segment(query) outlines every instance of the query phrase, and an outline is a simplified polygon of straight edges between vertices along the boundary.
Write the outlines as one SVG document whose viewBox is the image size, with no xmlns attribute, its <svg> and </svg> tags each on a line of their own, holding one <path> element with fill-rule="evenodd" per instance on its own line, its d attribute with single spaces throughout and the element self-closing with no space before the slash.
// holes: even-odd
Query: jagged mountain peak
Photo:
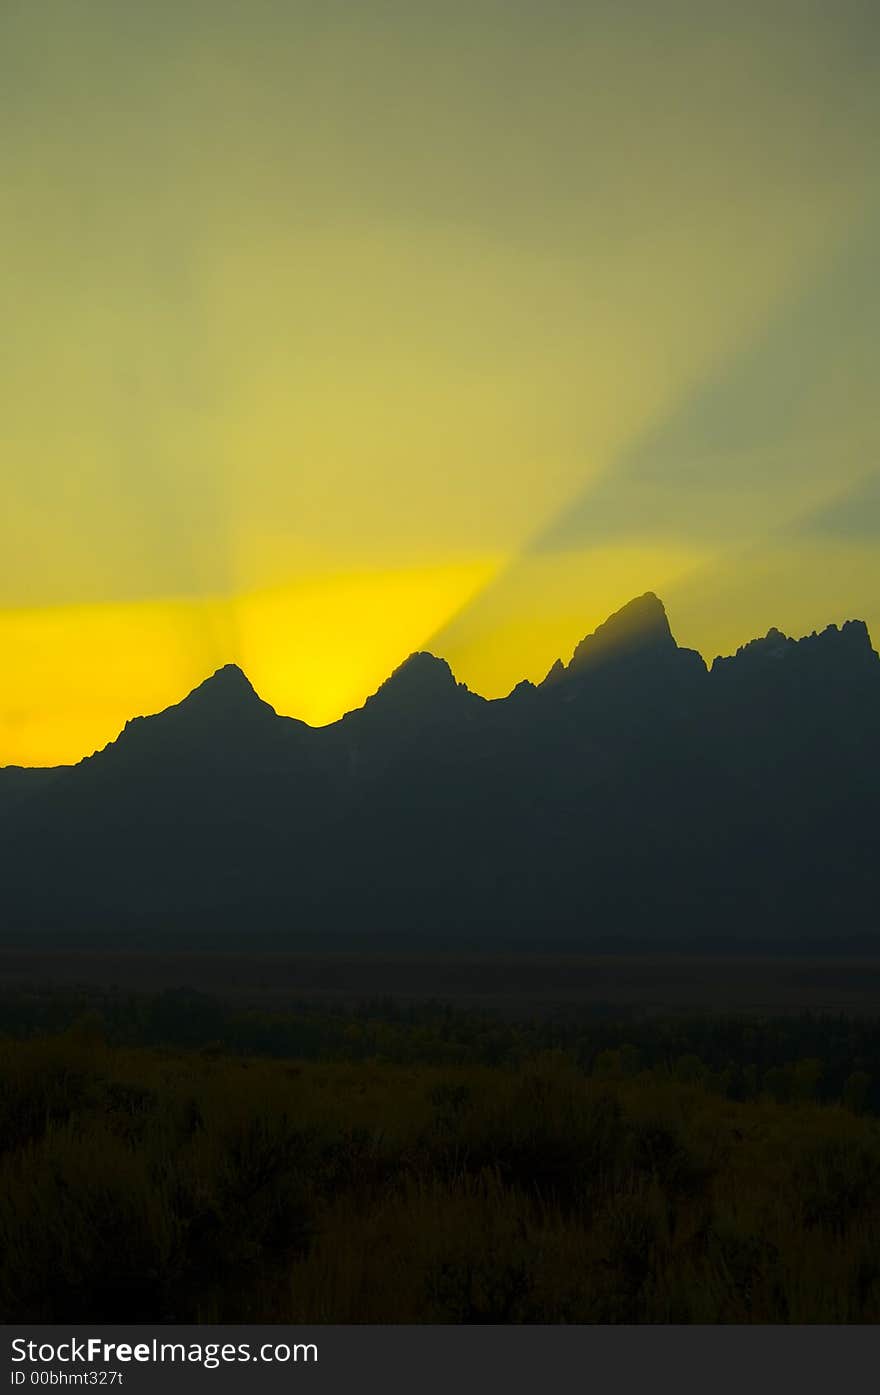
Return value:
<svg viewBox="0 0 880 1395">
<path fill-rule="evenodd" d="M 178 706 L 208 708 L 212 711 L 232 714 L 243 709 L 261 708 L 273 711 L 258 695 L 243 670 L 236 664 L 230 663 L 221 667 L 196 687 Z"/>
<path fill-rule="evenodd" d="M 662 601 L 651 591 L 633 600 L 613 614 L 592 633 L 584 638 L 576 647 L 568 667 L 568 672 L 577 671 L 596 662 L 644 651 L 670 650 L 676 647 Z"/>
<path fill-rule="evenodd" d="M 839 626 L 835 623 L 828 624 L 822 631 L 814 631 L 798 640 L 789 641 L 799 647 L 816 650 L 820 649 L 839 652 L 844 650 L 850 653 L 858 652 L 875 655 L 866 621 L 859 619 L 848 619 Z"/>
<path fill-rule="evenodd" d="M 229 688 L 236 687 L 254 692 L 253 687 L 243 670 L 237 664 L 230 662 L 220 667 L 197 687 L 205 688 L 209 685 L 216 687 L 222 686 Z"/>
<path fill-rule="evenodd" d="M 448 686 L 455 685 L 456 681 L 448 661 L 427 651 L 414 651 L 394 670 L 388 681 L 412 681 L 438 683 Z"/>
<path fill-rule="evenodd" d="M 274 708 L 257 694 L 246 675 L 238 665 L 231 663 L 221 667 L 195 687 L 185 698 L 152 717 L 137 717 L 127 722 L 122 736 L 128 736 L 133 730 L 150 729 L 158 722 L 163 730 L 203 731 L 207 735 L 220 729 L 232 731 L 237 728 L 279 720 Z"/>
<path fill-rule="evenodd" d="M 878 662 L 878 657 L 872 646 L 870 634 L 864 620 L 846 620 L 841 626 L 833 624 L 797 639 L 788 636 L 776 627 L 771 627 L 765 636 L 750 641 L 738 648 L 733 656 L 718 656 L 712 666 L 713 672 L 725 671 L 730 673 L 775 667 L 784 661 L 796 663 L 799 671 L 804 662 L 814 671 L 817 665 L 844 678 L 855 662 L 857 666 L 872 665 Z"/>
<path fill-rule="evenodd" d="M 151 755 L 164 759 L 172 752 L 176 760 L 185 749 L 193 752 L 222 751 L 225 758 L 232 749 L 253 755 L 253 739 L 261 747 L 268 735 L 273 742 L 277 728 L 299 727 L 303 724 L 279 717 L 271 705 L 259 697 L 243 670 L 237 664 L 229 663 L 216 670 L 179 702 L 149 716 L 138 716 L 128 720 L 118 738 L 84 762 L 139 758 Z"/>
<path fill-rule="evenodd" d="M 612 615 L 578 643 L 567 666 L 557 659 L 539 687 L 546 689 L 619 660 L 647 658 L 677 652 L 677 645 L 672 635 L 663 602 L 652 591 L 635 598 Z"/>
<path fill-rule="evenodd" d="M 865 621 L 860 619 L 851 619 L 844 622 L 839 631 L 840 638 L 856 647 L 874 652 L 869 631 Z M 831 626 L 830 629 L 836 629 L 836 626 Z"/>
<path fill-rule="evenodd" d="M 391 674 L 373 695 L 367 699 L 365 706 L 411 706 L 418 708 L 427 703 L 432 704 L 468 690 L 457 682 L 448 662 L 426 651 L 416 651 L 408 656 Z"/>
<path fill-rule="evenodd" d="M 567 669 L 561 659 L 556 659 L 539 686 L 542 688 L 551 687 L 564 678 Z"/>
<path fill-rule="evenodd" d="M 734 656 L 719 656 L 714 663 L 721 665 L 729 663 L 751 663 L 780 660 L 796 646 L 797 642 L 775 626 L 770 628 L 764 636 L 757 637 L 738 647 Z"/>
<path fill-rule="evenodd" d="M 533 695 L 537 690 L 536 685 L 528 679 L 524 679 L 517 683 L 507 696 L 512 699 L 516 700 Z"/>
</svg>

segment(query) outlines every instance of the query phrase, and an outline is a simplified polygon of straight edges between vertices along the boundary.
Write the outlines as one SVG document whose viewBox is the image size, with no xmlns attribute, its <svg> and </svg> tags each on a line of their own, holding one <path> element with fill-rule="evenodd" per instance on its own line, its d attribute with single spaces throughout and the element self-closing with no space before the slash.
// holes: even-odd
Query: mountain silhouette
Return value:
<svg viewBox="0 0 880 1395">
<path fill-rule="evenodd" d="M 444 723 L 482 708 L 486 700 L 467 689 L 466 685 L 457 682 L 447 662 L 428 653 L 418 651 L 407 658 L 357 712 L 347 714 L 343 721 L 392 721 L 407 724 Z"/>
<path fill-rule="evenodd" d="M 635 599 L 611 616 L 592 633 L 579 642 L 567 666 L 560 659 L 555 662 L 541 686 L 552 686 L 560 682 L 592 676 L 601 671 L 614 671 L 626 667 L 642 667 L 675 660 L 678 655 L 693 652 L 678 649 L 672 634 L 664 606 L 655 594 L 649 592 Z"/>
<path fill-rule="evenodd" d="M 612 663 L 635 660 L 641 662 L 652 658 L 667 657 L 677 651 L 664 606 L 657 596 L 647 592 L 614 614 L 576 646 L 567 670 L 570 675 L 581 675 Z"/>
<path fill-rule="evenodd" d="M 523 681 L 507 698 L 488 701 L 459 684 L 443 658 L 413 653 L 358 710 L 321 729 L 275 713 L 235 664 L 220 669 L 174 707 L 128 722 L 116 741 L 74 766 L 51 771 L 0 769 L 0 831 L 6 853 L 0 907 L 5 937 L 51 934 L 82 943 L 96 936 L 141 936 L 291 943 L 313 935 L 326 942 L 396 935 L 416 947 L 430 939 L 482 946 L 557 942 L 828 943 L 876 932 L 880 806 L 880 661 L 860 620 L 794 640 L 775 629 L 708 667 L 699 654 L 676 645 L 662 601 L 649 592 L 607 619 L 538 685 Z"/>
<path fill-rule="evenodd" d="M 195 689 L 178 705 L 178 709 L 217 721 L 248 719 L 258 715 L 262 718 L 276 716 L 275 710 L 258 696 L 243 671 L 236 664 L 228 664 L 219 669 Z"/>
</svg>

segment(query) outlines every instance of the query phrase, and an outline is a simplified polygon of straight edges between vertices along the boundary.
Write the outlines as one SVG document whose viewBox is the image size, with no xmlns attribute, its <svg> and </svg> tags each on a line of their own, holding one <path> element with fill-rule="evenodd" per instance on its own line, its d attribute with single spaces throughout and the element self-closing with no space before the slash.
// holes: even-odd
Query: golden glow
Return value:
<svg viewBox="0 0 880 1395">
<path fill-rule="evenodd" d="M 75 606 L 0 613 L 0 747 L 3 764 L 56 764 L 73 762 L 115 739 L 128 717 L 155 712 L 175 702 L 229 657 L 230 619 L 227 606 L 209 600 L 194 601 L 159 601 L 134 604 Z"/>
<path fill-rule="evenodd" d="M 260 695 L 282 712 L 321 726 L 362 703 L 412 651 L 421 647 L 436 628 L 487 584 L 499 567 L 498 561 L 438 568 L 424 568 L 395 573 L 364 573 L 319 578 L 307 584 L 255 593 L 241 599 L 235 606 L 240 634 L 240 661 Z"/>
<path fill-rule="evenodd" d="M 499 563 L 485 562 L 442 568 L 323 577 L 291 587 L 252 593 L 230 600 L 219 598 L 179 599 L 124 605 L 101 605 L 0 613 L 0 748 L 3 764 L 71 763 L 114 739 L 129 717 L 152 713 L 178 701 L 222 663 L 240 662 L 262 697 L 283 713 L 322 725 L 362 702 L 417 645 L 491 578 Z"/>
</svg>

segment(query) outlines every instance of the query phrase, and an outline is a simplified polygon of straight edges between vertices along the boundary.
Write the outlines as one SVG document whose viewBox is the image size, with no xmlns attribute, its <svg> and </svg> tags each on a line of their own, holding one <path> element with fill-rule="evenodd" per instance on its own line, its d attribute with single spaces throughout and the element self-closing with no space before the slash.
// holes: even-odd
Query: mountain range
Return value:
<svg viewBox="0 0 880 1395">
<path fill-rule="evenodd" d="M 789 943 L 870 936 L 877 931 L 880 793 L 880 661 L 860 620 L 794 641 L 775 629 L 708 667 L 697 652 L 676 645 L 662 602 L 649 592 L 613 615 L 538 683 L 522 682 L 505 699 L 485 700 L 456 681 L 447 663 L 427 653 L 412 654 L 360 708 L 323 729 L 275 713 L 234 664 L 220 669 L 174 707 L 127 723 L 117 740 L 73 767 L 0 770 L 0 932 L 7 941 L 49 934 L 69 942 L 160 940 L 178 943 L 364 943 L 392 935 L 417 948 L 429 940 L 474 946 L 620 943 Z"/>
</svg>

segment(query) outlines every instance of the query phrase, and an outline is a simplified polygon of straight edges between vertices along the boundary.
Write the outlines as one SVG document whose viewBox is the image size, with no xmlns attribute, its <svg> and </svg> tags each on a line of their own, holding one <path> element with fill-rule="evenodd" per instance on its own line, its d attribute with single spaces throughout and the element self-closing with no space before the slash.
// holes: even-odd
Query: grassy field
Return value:
<svg viewBox="0 0 880 1395">
<path fill-rule="evenodd" d="M 588 1068 L 563 1051 L 539 1050 L 510 1066 L 402 1064 L 376 1058 L 328 1062 L 229 1055 L 217 1045 L 189 1051 L 107 1045 L 101 1026 L 87 1016 L 64 1032 L 0 1041 L 0 1314 L 4 1321 L 186 1321 L 572 1323 L 843 1323 L 880 1321 L 880 1124 L 848 1107 L 812 1103 L 809 1062 L 783 1104 L 763 1092 L 744 1102 L 725 1097 L 696 1069 L 640 1068 L 632 1051 L 600 1052 Z"/>
</svg>

